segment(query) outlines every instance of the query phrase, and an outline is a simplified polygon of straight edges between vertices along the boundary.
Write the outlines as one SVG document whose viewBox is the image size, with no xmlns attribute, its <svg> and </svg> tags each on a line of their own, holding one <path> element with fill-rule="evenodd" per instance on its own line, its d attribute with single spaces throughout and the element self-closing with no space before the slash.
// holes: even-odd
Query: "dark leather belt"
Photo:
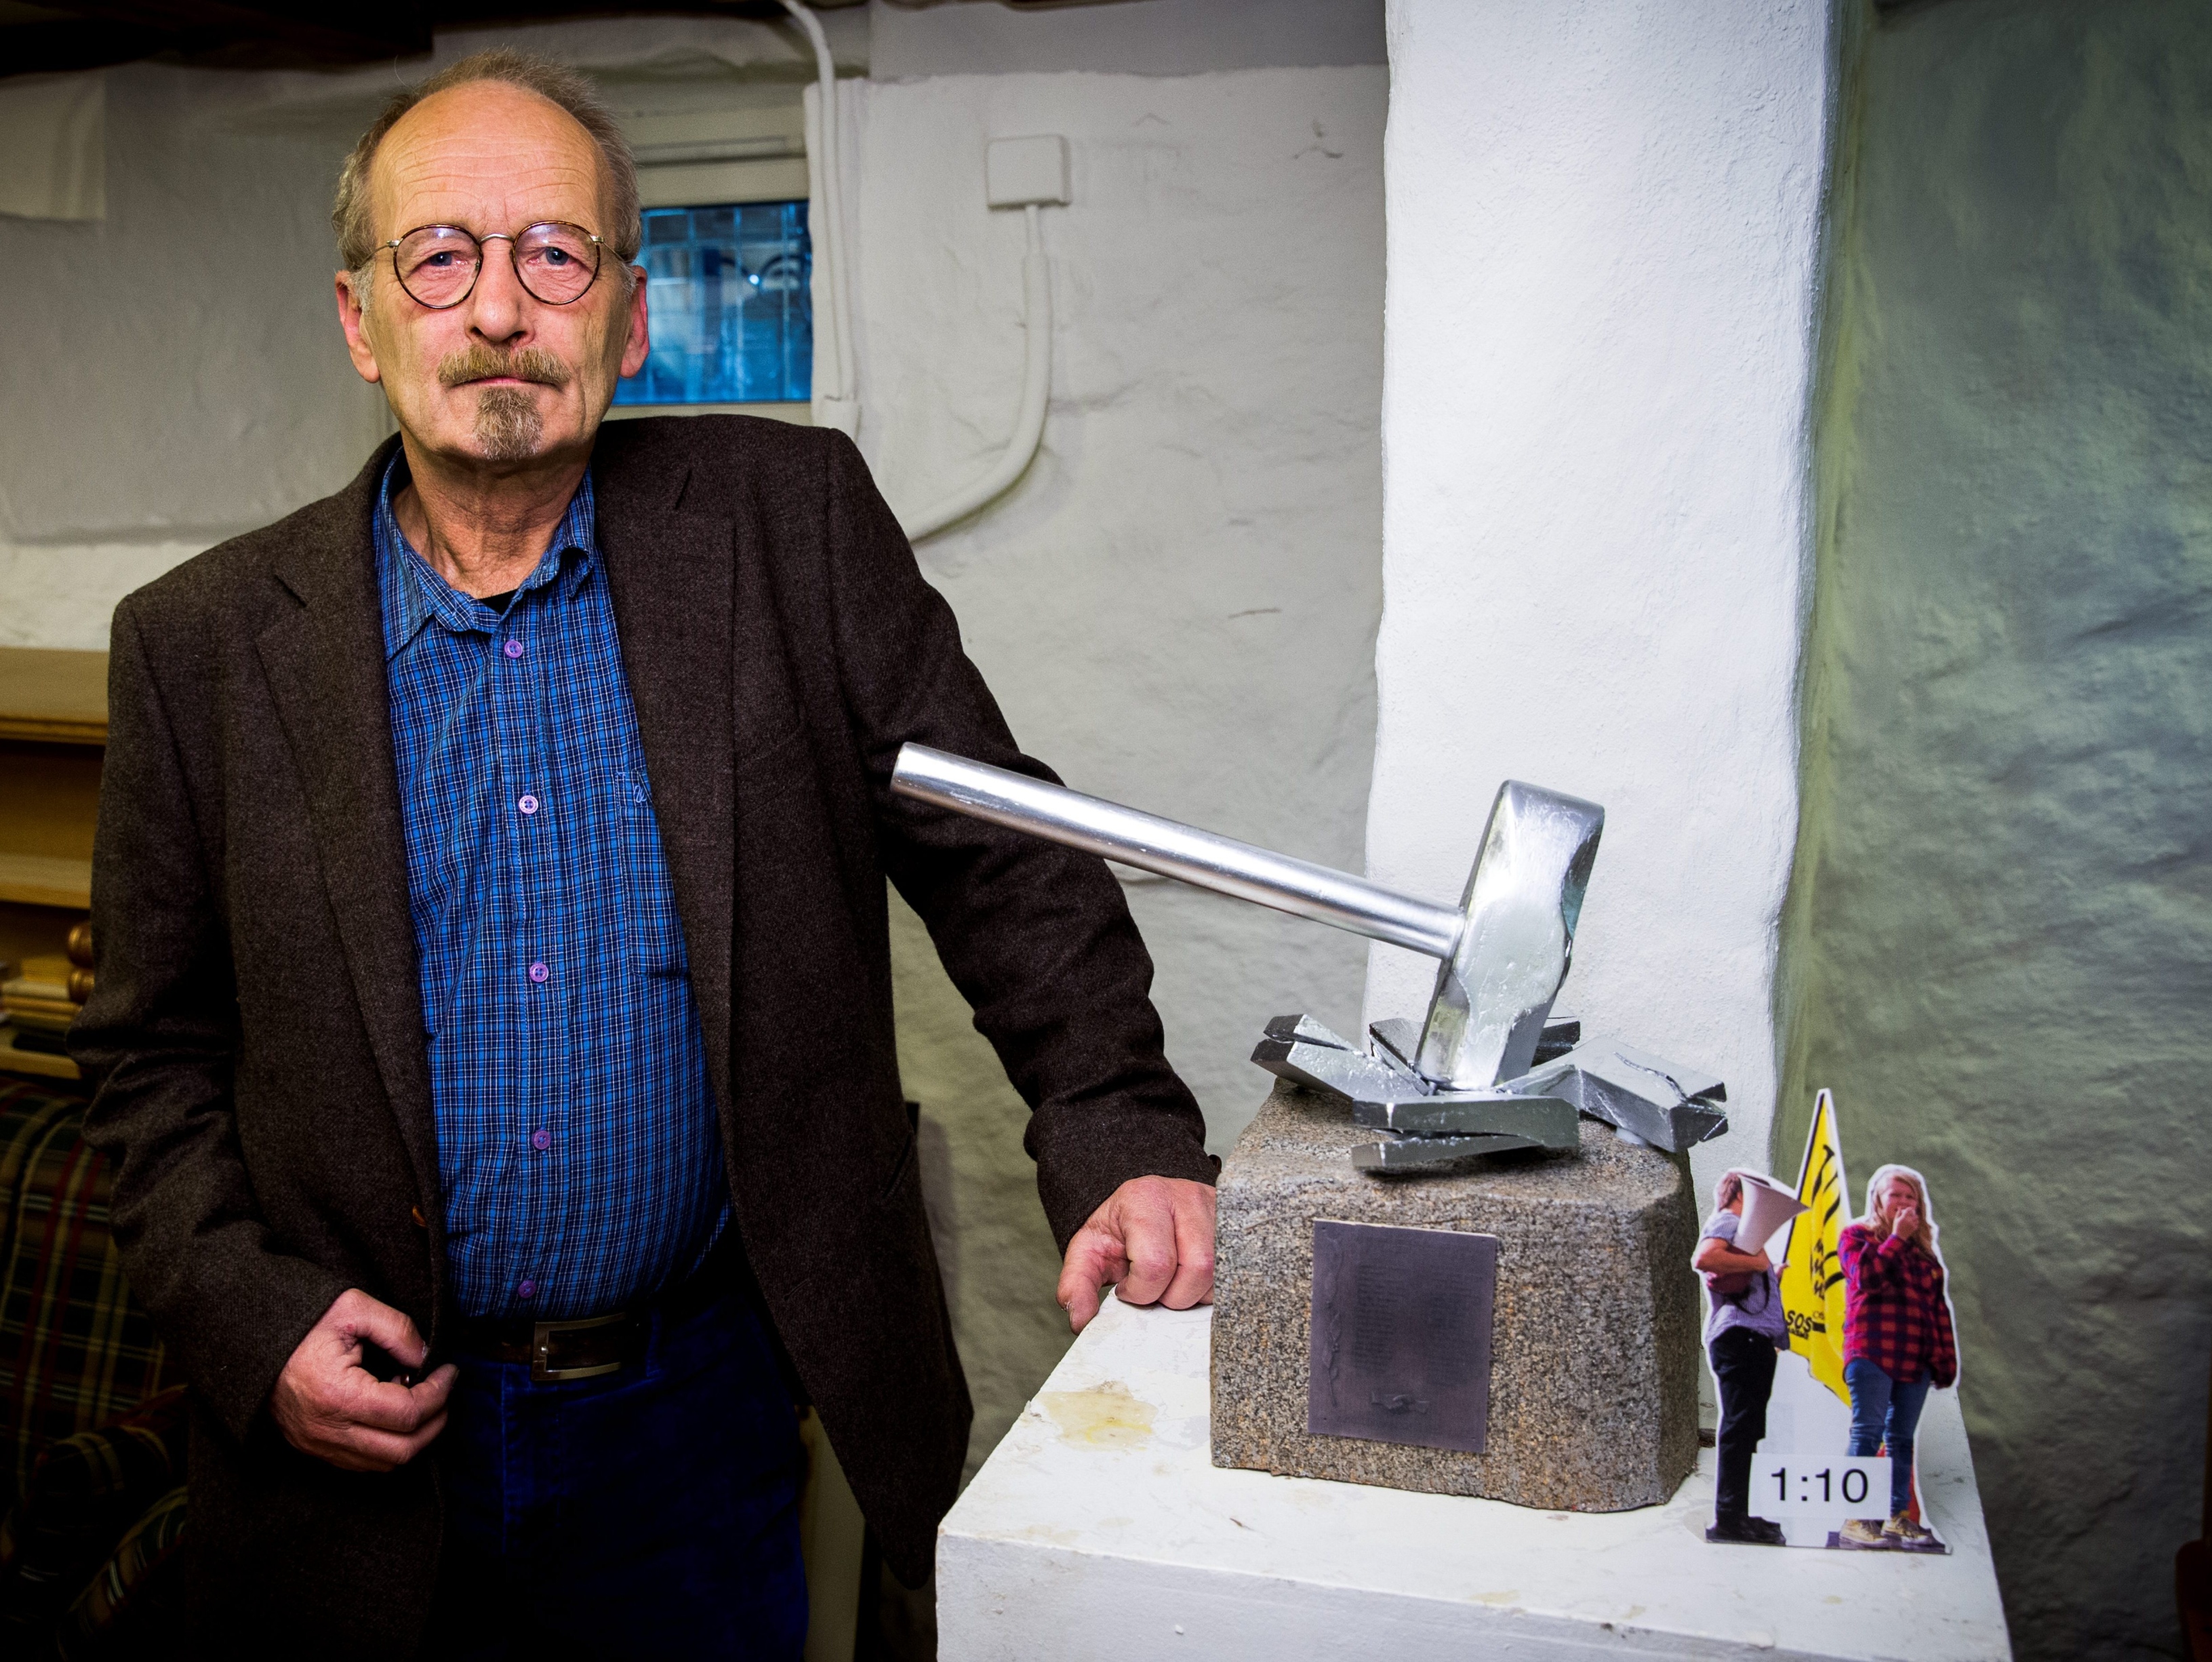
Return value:
<svg viewBox="0 0 2212 1662">
<path fill-rule="evenodd" d="M 643 1360 L 656 1315 L 664 1322 L 685 1320 L 724 1299 L 743 1292 L 750 1285 L 731 1231 L 699 1270 L 648 1304 L 629 1310 L 564 1320 L 533 1320 L 526 1317 L 465 1323 L 455 1330 L 451 1348 L 462 1354 L 529 1365 L 533 1382 L 556 1382 L 602 1377 Z"/>
</svg>

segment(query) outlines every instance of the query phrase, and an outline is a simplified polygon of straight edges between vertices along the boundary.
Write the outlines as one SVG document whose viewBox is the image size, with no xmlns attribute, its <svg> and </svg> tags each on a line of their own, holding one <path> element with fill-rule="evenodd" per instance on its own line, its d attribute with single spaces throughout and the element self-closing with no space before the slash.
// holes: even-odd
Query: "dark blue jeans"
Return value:
<svg viewBox="0 0 2212 1662">
<path fill-rule="evenodd" d="M 1931 1381 L 1926 1377 L 1912 1382 L 1897 1382 L 1873 1361 L 1860 1358 L 1846 1363 L 1845 1378 L 1850 1397 L 1852 1422 L 1849 1455 L 1872 1456 L 1887 1451 L 1893 1463 L 1890 1517 L 1905 1512 L 1911 1499 L 1915 1434 Z"/>
<path fill-rule="evenodd" d="M 803 1648 L 808 1611 L 798 1525 L 804 1461 L 793 1405 L 758 1317 L 744 1300 L 731 1298 L 679 1322 L 656 1317 L 643 1360 L 613 1374 L 581 1381 L 532 1383 L 527 1365 L 464 1355 L 447 1428 L 436 1444 L 445 1494 L 445 1537 L 438 1592 L 425 1647 L 426 1656 L 480 1659 L 554 1657 L 796 1659 Z"/>
</svg>

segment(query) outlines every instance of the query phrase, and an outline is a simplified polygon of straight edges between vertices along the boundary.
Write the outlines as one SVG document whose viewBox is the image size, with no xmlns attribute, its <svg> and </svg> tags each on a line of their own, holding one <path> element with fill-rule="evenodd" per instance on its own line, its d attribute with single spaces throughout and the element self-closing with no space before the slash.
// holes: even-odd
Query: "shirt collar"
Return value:
<svg viewBox="0 0 2212 1662">
<path fill-rule="evenodd" d="M 373 512 L 373 537 L 382 606 L 387 661 L 404 648 L 432 618 L 453 632 L 491 631 L 500 627 L 501 615 L 481 601 L 454 588 L 430 567 L 401 532 L 392 503 L 410 479 L 403 451 L 395 453 L 385 471 Z M 595 510 L 592 481 L 588 471 L 579 484 L 547 550 L 531 575 L 518 587 L 513 606 L 521 606 L 525 594 L 557 584 L 560 598 L 572 597 L 597 561 Z"/>
</svg>

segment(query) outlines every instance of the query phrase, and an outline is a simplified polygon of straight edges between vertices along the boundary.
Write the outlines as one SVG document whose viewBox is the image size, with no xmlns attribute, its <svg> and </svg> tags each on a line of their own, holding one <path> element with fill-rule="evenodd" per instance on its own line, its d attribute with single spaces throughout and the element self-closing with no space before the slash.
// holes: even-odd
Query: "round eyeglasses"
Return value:
<svg viewBox="0 0 2212 1662">
<path fill-rule="evenodd" d="M 595 280 L 601 257 L 601 238 L 574 224 L 546 221 L 514 234 L 489 234 L 481 238 L 458 226 L 428 224 L 383 245 L 392 253 L 396 277 L 407 295 L 426 307 L 442 310 L 459 304 L 471 295 L 484 261 L 483 243 L 507 240 L 517 279 L 526 292 L 544 304 L 567 305 L 580 298 Z"/>
</svg>

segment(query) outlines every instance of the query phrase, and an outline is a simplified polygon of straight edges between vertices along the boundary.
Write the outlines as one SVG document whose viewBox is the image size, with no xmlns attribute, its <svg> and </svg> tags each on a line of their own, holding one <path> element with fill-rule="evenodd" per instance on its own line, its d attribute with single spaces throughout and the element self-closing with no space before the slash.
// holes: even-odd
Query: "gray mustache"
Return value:
<svg viewBox="0 0 2212 1662">
<path fill-rule="evenodd" d="M 501 354 L 479 345 L 450 356 L 439 365 L 438 374 L 441 384 L 447 387 L 501 375 L 556 387 L 565 387 L 572 377 L 568 367 L 552 354 L 536 348 L 526 348 L 511 354 Z"/>
</svg>

